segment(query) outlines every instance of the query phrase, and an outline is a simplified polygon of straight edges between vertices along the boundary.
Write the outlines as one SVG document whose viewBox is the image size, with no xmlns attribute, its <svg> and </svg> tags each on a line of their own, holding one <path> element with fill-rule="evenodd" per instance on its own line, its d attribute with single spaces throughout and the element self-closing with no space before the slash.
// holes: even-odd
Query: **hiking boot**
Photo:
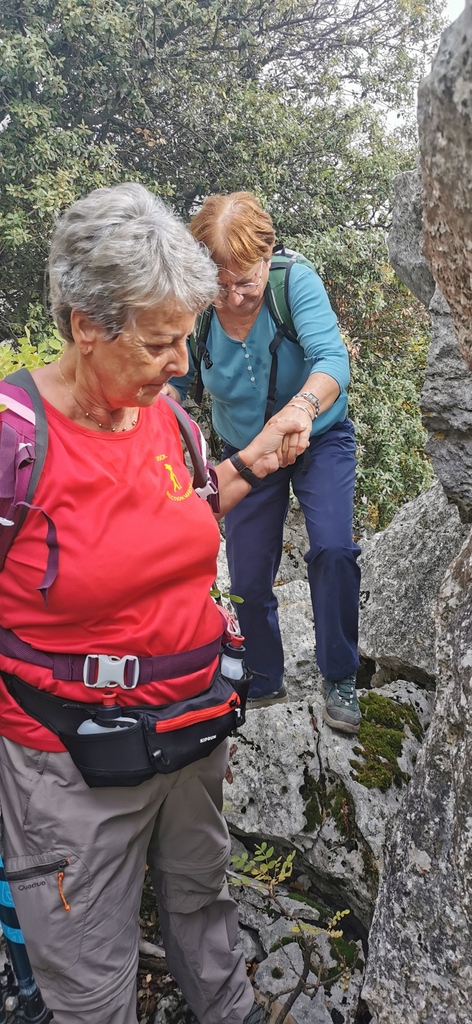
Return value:
<svg viewBox="0 0 472 1024">
<path fill-rule="evenodd" d="M 356 680 L 354 675 L 335 682 L 323 679 L 323 685 L 325 697 L 325 707 L 323 711 L 324 721 L 333 728 L 351 734 L 358 733 L 361 719 L 361 714 L 358 703 L 356 689 Z"/>
<path fill-rule="evenodd" d="M 246 710 L 257 709 L 288 702 L 288 696 L 284 684 L 278 690 L 263 694 L 257 697 L 248 697 L 246 704 Z"/>
<path fill-rule="evenodd" d="M 255 1002 L 250 1012 L 244 1020 L 243 1024 L 258 1024 L 262 1021 L 263 1013 L 263 1007 Z"/>
</svg>

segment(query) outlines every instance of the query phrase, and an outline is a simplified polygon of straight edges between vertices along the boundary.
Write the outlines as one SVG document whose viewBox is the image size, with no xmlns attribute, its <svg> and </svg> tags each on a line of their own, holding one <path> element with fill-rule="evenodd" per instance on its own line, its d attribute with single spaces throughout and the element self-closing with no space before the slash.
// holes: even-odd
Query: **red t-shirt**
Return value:
<svg viewBox="0 0 472 1024">
<path fill-rule="evenodd" d="M 221 628 L 220 614 L 209 593 L 215 575 L 220 532 L 209 507 L 192 489 L 190 475 L 183 459 L 179 429 L 172 410 L 159 398 L 153 407 L 141 409 L 136 427 L 129 431 L 100 433 L 80 427 L 44 401 L 49 429 L 48 451 L 33 503 L 46 511 L 56 525 L 59 548 L 59 575 L 49 591 L 47 607 L 39 591 L 47 560 L 46 520 L 40 512 L 30 511 L 8 554 L 1 578 L 0 623 L 39 650 L 69 653 L 98 653 L 145 656 L 186 651 L 214 640 Z M 8 692 L 0 676 L 0 733 L 13 741 L 41 750 L 58 751 L 65 749 L 55 734 L 24 713 Z M 216 666 L 216 658 L 209 667 L 191 675 L 127 690 L 115 687 L 117 702 L 123 705 L 162 704 L 196 693 L 207 686 Z M 0 656 L 0 667 L 47 692 L 89 703 L 101 702 L 103 691 L 86 688 L 83 683 L 53 680 L 51 670 Z"/>
</svg>

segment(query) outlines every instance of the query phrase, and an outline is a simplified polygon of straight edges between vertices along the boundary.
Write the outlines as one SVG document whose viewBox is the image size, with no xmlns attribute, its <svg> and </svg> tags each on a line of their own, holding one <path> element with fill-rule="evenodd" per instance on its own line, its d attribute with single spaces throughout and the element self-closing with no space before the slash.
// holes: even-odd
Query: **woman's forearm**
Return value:
<svg viewBox="0 0 472 1024">
<path fill-rule="evenodd" d="M 250 470 L 254 479 L 253 484 L 247 481 L 230 459 L 225 460 L 216 467 L 220 499 L 220 513 L 216 518 L 220 518 L 249 493 L 253 485 L 257 486 L 257 479 L 262 479 L 279 468 L 294 463 L 296 458 L 305 451 L 309 443 L 311 420 L 304 414 L 303 409 L 292 408 L 289 416 L 279 417 L 275 416 L 267 423 L 262 431 L 243 449 L 237 453 L 244 466 Z"/>
</svg>

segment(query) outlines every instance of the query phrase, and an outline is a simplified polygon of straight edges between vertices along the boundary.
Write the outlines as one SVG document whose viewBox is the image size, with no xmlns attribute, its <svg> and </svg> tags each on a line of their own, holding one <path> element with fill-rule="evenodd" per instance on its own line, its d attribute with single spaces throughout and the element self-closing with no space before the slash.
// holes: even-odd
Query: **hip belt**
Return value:
<svg viewBox="0 0 472 1024">
<path fill-rule="evenodd" d="M 216 639 L 200 647 L 187 651 L 166 655 L 143 657 L 132 655 L 119 656 L 102 654 L 69 654 L 38 651 L 29 644 L 19 638 L 10 630 L 0 627 L 0 652 L 7 657 L 50 669 L 54 679 L 65 681 L 81 681 L 89 688 L 103 688 L 113 686 L 119 686 L 125 689 L 134 689 L 136 686 L 176 678 L 194 673 L 209 666 L 220 650 L 224 622 Z"/>
<path fill-rule="evenodd" d="M 120 707 L 119 712 L 127 717 L 117 721 L 130 723 L 123 727 L 106 726 L 89 733 L 78 733 L 79 727 L 99 716 L 100 705 L 71 702 L 37 689 L 14 675 L 1 672 L 7 689 L 23 710 L 58 735 L 89 787 L 136 786 L 158 774 L 170 774 L 208 755 L 236 728 L 244 724 L 246 699 L 251 677 L 247 671 L 238 681 L 229 680 L 218 669 L 208 688 L 195 696 L 163 706 Z"/>
</svg>

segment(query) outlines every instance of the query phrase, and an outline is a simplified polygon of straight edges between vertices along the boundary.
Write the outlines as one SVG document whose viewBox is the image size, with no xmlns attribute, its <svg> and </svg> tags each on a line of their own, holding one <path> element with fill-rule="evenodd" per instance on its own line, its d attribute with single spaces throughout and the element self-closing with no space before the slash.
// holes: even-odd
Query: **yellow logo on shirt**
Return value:
<svg viewBox="0 0 472 1024">
<path fill-rule="evenodd" d="M 183 489 L 182 484 L 180 483 L 172 466 L 169 462 L 164 462 L 164 467 L 169 474 L 172 491 L 168 490 L 166 492 L 167 497 L 174 501 L 182 501 L 189 497 L 192 492 L 192 484 L 190 483 L 186 491 L 180 494 Z M 164 454 L 155 457 L 158 462 L 163 461 L 168 457 Z"/>
<path fill-rule="evenodd" d="M 173 487 L 174 493 L 178 491 L 182 490 L 182 486 L 179 482 L 173 469 L 170 463 L 165 463 L 164 467 L 169 473 L 171 482 Z"/>
</svg>

